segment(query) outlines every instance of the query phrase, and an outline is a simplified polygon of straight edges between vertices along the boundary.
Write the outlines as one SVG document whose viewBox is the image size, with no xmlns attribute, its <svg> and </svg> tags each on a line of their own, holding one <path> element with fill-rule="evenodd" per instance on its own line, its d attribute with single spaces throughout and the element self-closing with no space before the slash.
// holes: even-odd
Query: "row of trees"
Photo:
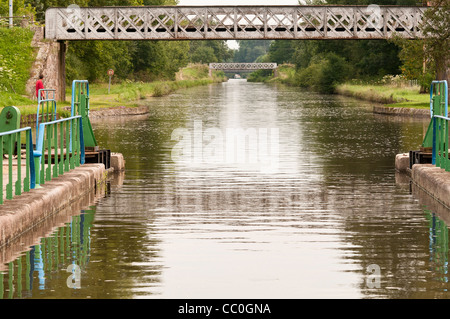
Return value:
<svg viewBox="0 0 450 319">
<path fill-rule="evenodd" d="M 233 51 L 228 48 L 225 41 L 84 41 L 76 42 L 69 42 L 66 57 L 66 69 L 67 79 L 84 78 L 90 81 L 103 81 L 107 79 L 106 70 L 111 68 L 115 70 L 115 78 L 145 81 L 173 79 L 177 71 L 189 63 L 200 63 L 219 62 L 232 59 Z M 49 7 L 67 7 L 72 4 L 74 0 L 14 0 L 14 15 L 27 15 L 32 17 L 38 22 L 43 23 L 45 19 L 45 10 Z M 76 4 L 81 7 L 90 6 L 120 6 L 161 5 L 176 5 L 176 0 L 77 0 Z M 8 0 L 0 0 L 0 16 L 8 16 Z"/>
<path fill-rule="evenodd" d="M 336 83 L 356 78 L 364 80 L 381 78 L 386 75 L 394 75 L 402 73 L 410 79 L 417 79 L 426 87 L 439 69 L 443 70 L 448 58 L 450 24 L 448 12 L 450 0 L 434 0 L 432 4 L 445 10 L 430 9 L 427 14 L 428 23 L 424 30 L 427 36 L 424 40 L 407 40 L 395 39 L 391 41 L 368 40 L 362 41 L 279 40 L 275 41 L 261 40 L 252 40 L 238 41 L 239 51 L 230 50 L 225 41 L 84 41 L 69 43 L 67 55 L 67 78 L 85 78 L 91 81 L 106 81 L 106 69 L 113 68 L 118 78 L 148 81 L 159 79 L 172 79 L 177 71 L 189 63 L 233 62 L 273 62 L 294 64 L 296 68 L 295 84 L 314 88 L 326 92 L 331 91 Z M 48 7 L 68 7 L 73 0 L 14 0 L 15 15 L 29 14 L 42 23 L 45 11 Z M 175 5 L 177 0 L 77 0 L 77 6 L 98 6 Z M 417 5 L 417 0 L 326 0 L 327 4 L 369 5 L 374 2 L 380 5 Z M 7 15 L 8 0 L 0 0 L 0 15 Z M 302 4 L 324 4 L 325 0 L 301 0 Z"/>
<path fill-rule="evenodd" d="M 295 65 L 296 70 L 295 77 L 290 80 L 292 84 L 311 88 L 325 92 L 332 92 L 336 84 L 352 79 L 358 79 L 366 81 L 378 80 L 387 75 L 403 74 L 408 80 L 418 80 L 424 92 L 429 86 L 431 81 L 436 78 L 441 79 L 449 78 L 445 73 L 448 66 L 449 54 L 450 24 L 449 20 L 450 0 L 430 0 L 432 6 L 427 12 L 425 17 L 427 22 L 423 30 L 426 38 L 419 40 L 408 40 L 397 38 L 387 41 L 374 40 L 352 41 L 331 40 L 327 41 L 313 40 L 301 40 L 297 41 L 285 40 L 272 41 L 267 49 L 266 45 L 257 46 L 255 42 L 242 47 L 236 54 L 235 58 L 236 62 L 241 62 L 237 57 L 241 57 L 240 51 L 244 48 L 244 54 L 249 60 L 243 62 L 275 62 L 280 64 L 287 63 Z M 326 4 L 351 5 L 369 5 L 375 3 L 381 5 L 423 5 L 414 0 L 326 0 Z M 323 0 L 303 0 L 302 3 L 314 5 L 325 4 Z M 263 76 L 266 71 L 259 71 L 255 78 Z M 254 54 L 258 52 L 265 52 L 255 58 Z"/>
</svg>

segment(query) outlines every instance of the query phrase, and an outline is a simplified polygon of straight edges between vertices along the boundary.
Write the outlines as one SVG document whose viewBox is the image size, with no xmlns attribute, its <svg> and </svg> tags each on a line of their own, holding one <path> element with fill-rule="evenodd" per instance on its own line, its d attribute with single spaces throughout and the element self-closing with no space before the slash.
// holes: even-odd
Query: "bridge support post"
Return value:
<svg viewBox="0 0 450 319">
<path fill-rule="evenodd" d="M 208 73 L 209 77 L 212 77 L 212 70 L 210 67 Z"/>
<path fill-rule="evenodd" d="M 65 61 L 65 57 L 67 46 L 66 41 L 58 41 L 58 57 L 57 64 L 58 62 L 56 78 L 57 82 L 56 95 L 56 99 L 59 101 L 65 101 L 66 95 L 66 80 Z"/>
</svg>

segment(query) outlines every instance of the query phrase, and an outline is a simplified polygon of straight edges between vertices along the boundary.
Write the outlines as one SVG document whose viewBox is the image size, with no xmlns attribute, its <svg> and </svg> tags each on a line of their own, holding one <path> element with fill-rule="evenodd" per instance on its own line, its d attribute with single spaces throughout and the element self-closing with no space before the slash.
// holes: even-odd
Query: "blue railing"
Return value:
<svg viewBox="0 0 450 319">
<path fill-rule="evenodd" d="M 430 90 L 430 110 L 432 121 L 433 132 L 432 137 L 432 164 L 448 171 L 450 170 L 450 162 L 448 154 L 449 150 L 449 123 L 450 119 L 448 116 L 448 83 L 445 81 L 433 81 Z"/>
<path fill-rule="evenodd" d="M 8 175 L 6 187 L 6 199 L 12 199 L 14 195 L 19 195 L 23 192 L 27 192 L 31 189 L 35 188 L 35 168 L 33 158 L 33 149 L 32 130 L 30 126 L 23 128 L 11 131 L 0 133 L 0 158 L 3 162 L 4 155 L 7 155 L 8 171 Z M 0 170 L 0 204 L 3 204 L 5 197 L 4 187 L 3 164 L 2 162 L 2 170 Z M 26 142 L 25 155 L 25 172 L 22 171 L 22 151 L 21 147 L 22 133 L 24 133 Z M 17 170 L 12 170 L 15 165 Z M 23 174 L 25 174 L 25 178 L 22 179 Z"/>
<path fill-rule="evenodd" d="M 63 174 L 68 171 L 85 163 L 85 151 L 81 115 L 71 117 L 49 122 L 39 124 L 39 134 L 37 138 L 36 150 L 34 151 L 35 165 L 40 168 L 36 172 L 36 180 L 43 184 L 53 178 Z"/>
<path fill-rule="evenodd" d="M 7 154 L 8 159 L 3 161 L 0 173 L 0 204 L 3 204 L 5 198 L 12 199 L 14 195 L 19 195 L 23 192 L 35 188 L 37 184 L 42 184 L 71 170 L 85 163 L 85 147 L 83 127 L 83 118 L 74 107 L 80 104 L 72 92 L 72 117 L 56 120 L 55 89 L 41 89 L 38 93 L 38 101 L 36 123 L 36 148 L 33 149 L 32 129 L 28 127 L 11 131 L 0 133 L 0 158 Z M 82 80 L 76 80 L 73 85 L 80 91 L 88 93 L 88 81 Z M 23 155 L 22 143 L 23 131 L 26 135 L 26 151 Z M 5 197 L 4 176 L 3 165 L 7 170 L 8 174 Z M 25 172 L 23 172 L 23 158 L 25 162 Z M 21 179 L 24 173 L 26 178 Z"/>
<path fill-rule="evenodd" d="M 79 166 L 85 163 L 85 153 L 82 122 L 81 116 L 76 116 L 59 120 L 39 124 L 39 135 L 37 136 L 36 149 L 33 151 L 33 140 L 31 127 L 27 127 L 11 131 L 0 133 L 0 158 L 3 159 L 4 155 L 7 155 L 7 159 L 3 161 L 0 173 L 0 204 L 3 204 L 5 199 L 12 199 L 15 195 L 19 195 L 32 189 L 36 188 L 36 184 L 42 184 Z M 7 172 L 6 185 L 4 185 L 4 171 L 3 167 L 8 168 Z M 22 139 L 24 133 L 25 135 L 25 150 L 22 149 Z"/>
</svg>

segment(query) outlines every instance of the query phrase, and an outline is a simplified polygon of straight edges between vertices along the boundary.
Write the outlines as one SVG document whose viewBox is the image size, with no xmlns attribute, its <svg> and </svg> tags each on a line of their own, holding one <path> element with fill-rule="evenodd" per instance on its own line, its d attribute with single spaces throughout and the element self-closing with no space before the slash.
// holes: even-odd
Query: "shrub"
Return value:
<svg viewBox="0 0 450 319">
<path fill-rule="evenodd" d="M 351 73 L 351 67 L 348 62 L 346 62 L 344 58 L 337 55 L 334 53 L 330 52 L 314 57 L 307 68 L 298 70 L 296 76 L 296 82 L 299 86 L 310 88 L 321 93 L 333 93 L 337 84 L 345 82 Z"/>
<path fill-rule="evenodd" d="M 31 41 L 34 33 L 31 30 L 19 28 L 6 29 L 0 28 L 0 91 L 6 92 L 4 91 L 20 94 L 25 94 L 25 87 L 30 75 L 30 70 L 33 60 L 33 50 L 31 46 Z"/>
</svg>

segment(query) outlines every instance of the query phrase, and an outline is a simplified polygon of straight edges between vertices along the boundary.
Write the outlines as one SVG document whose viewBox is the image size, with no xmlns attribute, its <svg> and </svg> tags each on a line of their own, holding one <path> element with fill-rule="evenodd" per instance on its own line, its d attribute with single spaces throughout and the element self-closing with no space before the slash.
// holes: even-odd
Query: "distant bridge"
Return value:
<svg viewBox="0 0 450 319">
<path fill-rule="evenodd" d="M 426 7 L 400 6 L 383 6 L 372 5 L 368 6 L 149 6 L 127 7 L 96 7 L 80 8 L 76 6 L 65 8 L 50 8 L 46 10 L 45 35 L 47 39 L 60 40 L 193 40 L 216 39 L 226 40 L 253 39 L 388 39 L 395 34 L 410 39 L 423 37 L 420 27 Z"/>
<path fill-rule="evenodd" d="M 234 71 L 253 71 L 257 70 L 266 69 L 275 70 L 277 67 L 277 63 L 210 63 L 209 65 L 209 69 L 213 70 Z"/>
</svg>

